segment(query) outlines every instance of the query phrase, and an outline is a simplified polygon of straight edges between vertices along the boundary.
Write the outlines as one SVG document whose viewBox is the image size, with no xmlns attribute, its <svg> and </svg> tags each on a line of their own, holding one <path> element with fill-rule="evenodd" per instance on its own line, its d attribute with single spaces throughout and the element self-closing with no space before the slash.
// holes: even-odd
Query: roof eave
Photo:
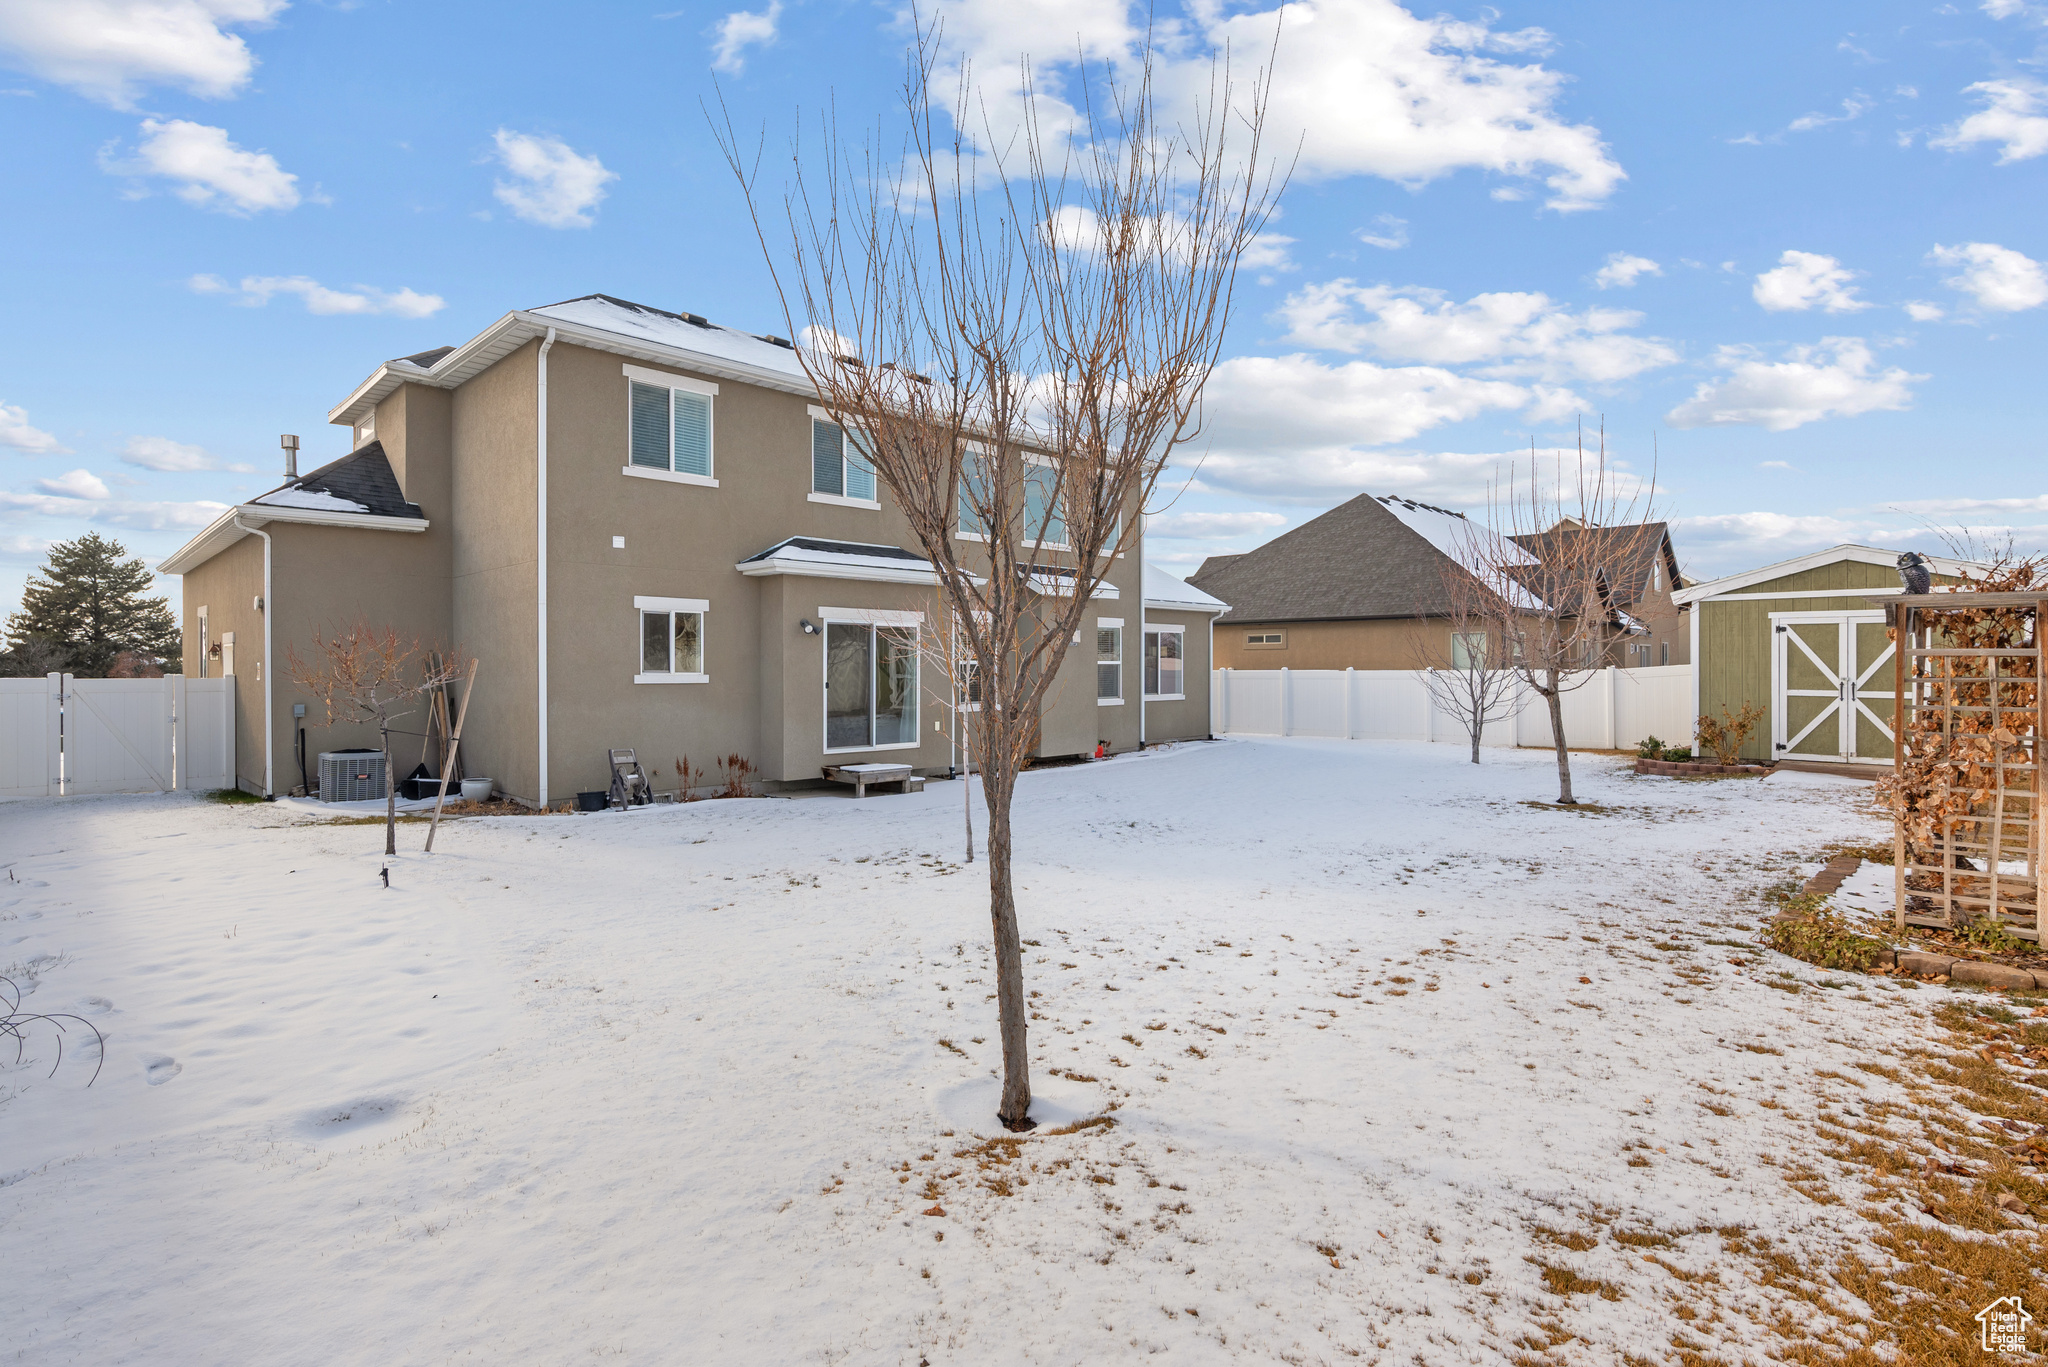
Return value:
<svg viewBox="0 0 2048 1367">
<path fill-rule="evenodd" d="M 1736 591 L 1749 586 L 1843 560 L 1895 568 L 1899 552 L 1853 543 L 1846 543 L 1736 574 L 1694 584 L 1671 594 L 1674 605 L 1683 606 Z M 1928 556 L 1930 568 L 1937 574 L 1959 576 L 1966 570 L 1983 568 L 1975 563 L 1950 558 Z"/>
<path fill-rule="evenodd" d="M 377 514 L 276 507 L 251 503 L 232 506 L 185 545 L 157 565 L 158 573 L 181 575 L 207 562 L 256 528 L 275 522 L 307 525 L 414 533 L 424 532 L 431 525 L 427 518 L 397 518 Z"/>
<path fill-rule="evenodd" d="M 365 412 L 406 382 L 452 390 L 526 343 L 554 329 L 557 340 L 671 367 L 707 374 L 802 396 L 813 396 L 816 389 L 800 377 L 677 347 L 635 340 L 623 334 L 515 309 L 426 369 L 409 366 L 397 371 L 390 362 L 379 366 L 347 399 L 329 411 L 330 424 L 354 425 Z"/>
</svg>

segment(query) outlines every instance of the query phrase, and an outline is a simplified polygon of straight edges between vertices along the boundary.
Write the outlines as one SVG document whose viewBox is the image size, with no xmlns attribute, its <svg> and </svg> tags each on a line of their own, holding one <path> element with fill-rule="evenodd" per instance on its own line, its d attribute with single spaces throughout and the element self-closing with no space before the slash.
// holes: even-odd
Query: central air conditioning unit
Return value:
<svg viewBox="0 0 2048 1367">
<path fill-rule="evenodd" d="M 318 754 L 319 798 L 325 802 L 342 802 L 383 799 L 386 787 L 385 757 L 381 751 L 368 749 L 353 749 Z"/>
</svg>

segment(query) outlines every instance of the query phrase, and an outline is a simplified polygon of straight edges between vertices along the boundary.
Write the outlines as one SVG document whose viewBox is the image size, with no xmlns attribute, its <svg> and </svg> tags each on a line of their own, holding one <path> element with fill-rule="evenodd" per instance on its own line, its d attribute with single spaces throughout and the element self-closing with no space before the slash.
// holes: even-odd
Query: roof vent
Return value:
<svg viewBox="0 0 2048 1367">
<path fill-rule="evenodd" d="M 788 340 L 778 336 L 766 334 L 759 334 L 757 339 L 783 348 L 794 350 L 793 344 Z"/>
<path fill-rule="evenodd" d="M 677 316 L 684 321 L 702 328 L 709 328 L 713 325 L 703 316 L 687 312 L 681 312 Z"/>
</svg>

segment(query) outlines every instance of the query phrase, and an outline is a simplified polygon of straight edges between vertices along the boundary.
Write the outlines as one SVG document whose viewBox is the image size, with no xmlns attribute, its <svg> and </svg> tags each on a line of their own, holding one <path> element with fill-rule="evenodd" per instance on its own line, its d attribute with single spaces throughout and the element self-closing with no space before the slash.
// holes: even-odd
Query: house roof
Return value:
<svg viewBox="0 0 2048 1367">
<path fill-rule="evenodd" d="M 1690 585 L 1673 595 L 1674 603 L 1687 604 L 1732 593 L 1757 584 L 1827 565 L 1847 561 L 1896 569 L 1899 551 L 1847 543 L 1750 570 Z M 1967 569 L 1982 568 L 1969 562 L 1946 557 L 1927 556 L 1929 566 L 1934 573 L 1956 577 Z"/>
<path fill-rule="evenodd" d="M 379 401 L 407 382 L 452 390 L 523 345 L 554 330 L 559 340 L 636 359 L 695 371 L 807 396 L 815 392 L 787 340 L 721 326 L 694 314 L 664 310 L 602 294 L 593 294 L 506 314 L 466 342 L 385 362 L 328 413 L 330 423 L 354 425 Z"/>
<path fill-rule="evenodd" d="M 743 576 L 758 577 L 781 574 L 878 582 L 935 584 L 938 578 L 930 562 L 916 553 L 893 545 L 844 542 L 805 537 L 790 537 L 746 558 L 735 567 Z"/>
<path fill-rule="evenodd" d="M 1187 611 L 1217 615 L 1228 611 L 1228 604 L 1148 562 L 1143 567 L 1143 604 L 1148 609 Z"/>
<path fill-rule="evenodd" d="M 348 455 L 240 505 L 233 506 L 157 567 L 161 573 L 182 574 L 201 565 L 266 523 L 284 522 L 407 532 L 425 531 L 429 524 L 420 506 L 406 501 L 382 445 L 374 440 Z"/>
<path fill-rule="evenodd" d="M 1477 568 L 1484 548 L 1535 563 L 1524 549 L 1491 545 L 1496 534 L 1454 512 L 1396 496 L 1361 495 L 1252 551 L 1236 557 L 1211 557 L 1189 580 L 1195 587 L 1229 605 L 1219 621 L 1248 622 L 1404 618 L 1445 614 L 1450 606 L 1442 575 L 1446 561 Z M 1533 608 L 1542 606 L 1520 586 L 1510 584 L 1504 591 Z"/>
<path fill-rule="evenodd" d="M 1563 548 L 1570 544 L 1575 557 L 1584 538 L 1594 543 L 1587 559 L 1603 569 L 1607 583 L 1607 599 L 1616 609 L 1634 606 L 1649 594 L 1650 569 L 1655 561 L 1662 561 L 1666 581 L 1674 590 L 1683 584 L 1668 525 L 1660 521 L 1604 527 L 1569 526 L 1562 523 L 1543 533 L 1517 535 L 1511 538 L 1547 565 L 1567 559 Z"/>
</svg>

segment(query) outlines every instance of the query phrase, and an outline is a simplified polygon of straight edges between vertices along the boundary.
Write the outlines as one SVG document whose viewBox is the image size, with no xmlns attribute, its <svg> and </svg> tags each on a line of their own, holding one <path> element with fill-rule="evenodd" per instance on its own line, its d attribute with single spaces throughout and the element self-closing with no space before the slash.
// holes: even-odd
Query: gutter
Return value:
<svg viewBox="0 0 2048 1367">
<path fill-rule="evenodd" d="M 256 528 L 272 522 L 421 533 L 430 527 L 429 519 L 395 518 L 376 514 L 285 508 L 253 503 L 232 506 L 204 530 L 156 567 L 161 574 L 183 574 L 218 554 L 244 534 L 253 534 Z"/>
<path fill-rule="evenodd" d="M 538 351 L 537 372 L 537 682 L 538 806 L 543 811 L 547 810 L 549 768 L 548 559 L 548 355 L 556 339 L 556 329 L 550 326 Z"/>
<path fill-rule="evenodd" d="M 264 797 L 274 798 L 273 752 L 274 748 L 273 707 L 274 662 L 272 658 L 272 544 L 270 534 L 257 528 L 244 525 L 231 513 L 234 525 L 240 531 L 261 537 L 264 543 L 263 566 L 263 593 L 261 607 L 263 618 L 263 653 L 259 668 L 262 672 L 264 703 Z"/>
</svg>

